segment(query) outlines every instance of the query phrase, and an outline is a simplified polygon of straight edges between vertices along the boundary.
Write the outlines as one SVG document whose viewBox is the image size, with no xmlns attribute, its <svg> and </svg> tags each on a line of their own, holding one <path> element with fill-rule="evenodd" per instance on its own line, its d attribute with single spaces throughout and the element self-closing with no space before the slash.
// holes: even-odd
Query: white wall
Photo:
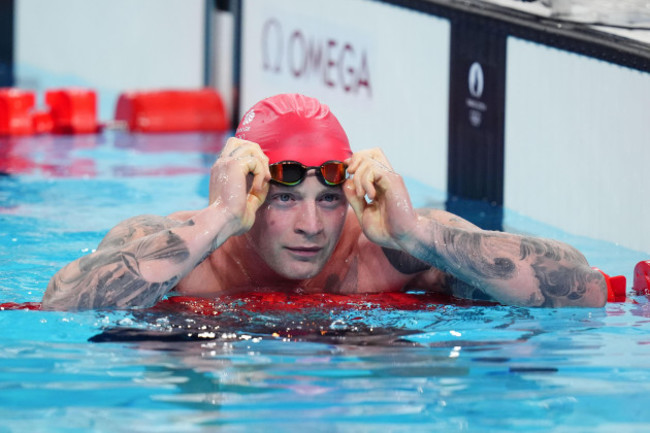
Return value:
<svg viewBox="0 0 650 433">
<path fill-rule="evenodd" d="M 329 105 L 348 133 L 354 151 L 379 146 L 385 150 L 395 169 L 435 188 L 446 191 L 447 177 L 447 150 L 450 25 L 448 21 L 418 12 L 366 0 L 277 0 L 270 2 L 263 0 L 243 0 L 243 37 L 242 44 L 241 109 L 245 110 L 264 97 L 283 92 L 301 93 L 316 97 Z"/>
<path fill-rule="evenodd" d="M 229 119 L 232 119 L 233 113 L 234 98 L 233 89 L 233 69 L 234 59 L 233 52 L 234 30 L 234 18 L 232 13 L 214 10 L 213 13 L 213 44 L 214 54 L 213 58 L 214 62 L 212 69 L 213 76 L 211 81 L 219 92 L 223 100 Z"/>
<path fill-rule="evenodd" d="M 97 89 L 100 93 L 100 118 L 109 120 L 113 115 L 115 99 L 120 92 L 130 89 L 153 89 L 163 87 L 197 87 L 203 85 L 204 29 L 205 0 L 16 0 L 15 69 L 18 86 L 38 90 L 61 86 L 85 86 Z"/>
<path fill-rule="evenodd" d="M 572 233 L 609 241 L 643 252 L 650 252 L 650 231 L 648 227 L 650 179 L 650 74 L 510 37 L 508 41 L 505 142 L 505 183 L 504 206 Z"/>
</svg>

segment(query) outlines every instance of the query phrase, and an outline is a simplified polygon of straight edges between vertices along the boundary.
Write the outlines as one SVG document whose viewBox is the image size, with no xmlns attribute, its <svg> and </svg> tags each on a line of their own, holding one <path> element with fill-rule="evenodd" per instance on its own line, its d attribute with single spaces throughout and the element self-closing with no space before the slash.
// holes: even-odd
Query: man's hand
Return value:
<svg viewBox="0 0 650 433">
<path fill-rule="evenodd" d="M 250 230 L 255 220 L 255 214 L 258 208 L 264 203 L 269 187 L 270 174 L 268 166 L 268 159 L 256 143 L 232 137 L 228 140 L 219 157 L 212 167 L 209 188 L 209 202 L 211 206 L 219 207 L 229 214 L 232 221 L 229 235 L 238 235 Z"/>
<path fill-rule="evenodd" d="M 346 161 L 351 178 L 347 180 L 344 189 L 347 198 L 360 222 L 365 235 L 372 241 L 380 246 L 395 249 L 401 249 L 400 242 L 411 234 L 418 221 L 418 215 L 412 206 L 408 192 L 401 176 L 393 170 L 386 157 L 380 149 L 377 148 L 358 152 Z"/>
</svg>

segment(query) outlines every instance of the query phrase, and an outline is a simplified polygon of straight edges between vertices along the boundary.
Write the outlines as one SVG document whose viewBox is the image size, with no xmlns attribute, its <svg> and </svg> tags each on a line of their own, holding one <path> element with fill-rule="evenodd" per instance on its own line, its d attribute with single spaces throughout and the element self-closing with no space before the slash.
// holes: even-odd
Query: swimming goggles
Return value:
<svg viewBox="0 0 650 433">
<path fill-rule="evenodd" d="M 339 161 L 328 161 L 318 166 L 306 166 L 296 161 L 283 161 L 268 165 L 272 181 L 283 185 L 292 186 L 300 184 L 304 179 L 308 171 L 312 169 L 316 169 L 316 175 L 320 182 L 327 186 L 334 186 L 342 184 L 347 179 L 346 167 L 344 163 Z"/>
</svg>

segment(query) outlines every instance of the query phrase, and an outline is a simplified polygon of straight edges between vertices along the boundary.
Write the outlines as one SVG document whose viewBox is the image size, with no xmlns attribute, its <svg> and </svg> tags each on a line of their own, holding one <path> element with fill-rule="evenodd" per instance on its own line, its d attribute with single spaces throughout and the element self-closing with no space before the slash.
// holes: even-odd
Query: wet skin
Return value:
<svg viewBox="0 0 650 433">
<path fill-rule="evenodd" d="M 245 234 L 259 255 L 274 272 L 289 279 L 304 279 L 313 277 L 319 273 L 332 254 L 342 231 L 347 212 L 348 205 L 341 186 L 332 187 L 323 185 L 312 172 L 308 174 L 303 182 L 295 186 L 286 186 L 272 183 L 265 203 L 258 209 L 255 223 L 249 232 Z"/>
<path fill-rule="evenodd" d="M 43 308 L 50 309 L 121 308 L 151 306 L 172 290 L 195 296 L 216 296 L 227 291 L 267 286 L 337 293 L 378 292 L 412 288 L 526 306 L 602 306 L 606 301 L 606 288 L 601 274 L 591 269 L 583 255 L 568 245 L 552 240 L 483 230 L 456 216 L 443 211 L 413 209 L 403 181 L 379 149 L 357 152 L 347 161 L 350 177 L 343 187 L 325 187 L 311 174 L 297 187 L 280 187 L 269 182 L 268 160 L 257 144 L 233 138 L 229 140 L 213 168 L 211 175 L 209 205 L 202 210 L 179 212 L 168 217 L 145 215 L 128 219 L 110 230 L 95 252 L 70 263 L 54 275 L 43 298 Z M 353 212 L 346 216 L 348 200 Z"/>
</svg>

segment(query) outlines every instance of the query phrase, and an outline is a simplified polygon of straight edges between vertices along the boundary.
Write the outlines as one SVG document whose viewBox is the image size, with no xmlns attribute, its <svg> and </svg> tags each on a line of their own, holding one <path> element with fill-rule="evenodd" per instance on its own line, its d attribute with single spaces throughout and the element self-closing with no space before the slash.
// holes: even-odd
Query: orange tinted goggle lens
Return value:
<svg viewBox="0 0 650 433">
<path fill-rule="evenodd" d="M 272 180 L 283 185 L 293 186 L 303 182 L 308 170 L 315 169 L 318 179 L 324 184 L 328 186 L 334 186 L 343 183 L 347 177 L 345 164 L 339 161 L 328 161 L 319 166 L 307 166 L 295 161 L 285 161 L 272 164 L 269 167 Z"/>
</svg>

